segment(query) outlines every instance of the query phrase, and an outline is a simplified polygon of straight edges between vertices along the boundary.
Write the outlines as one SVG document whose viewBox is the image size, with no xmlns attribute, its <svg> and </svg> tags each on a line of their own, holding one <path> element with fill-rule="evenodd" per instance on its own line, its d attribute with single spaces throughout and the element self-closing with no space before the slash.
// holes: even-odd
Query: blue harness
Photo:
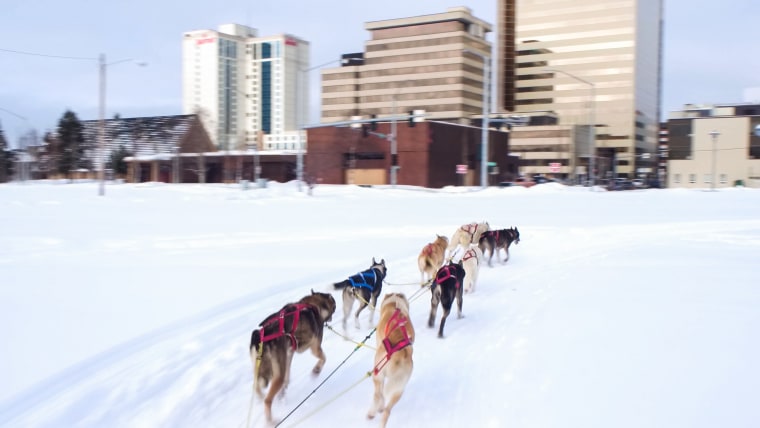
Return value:
<svg viewBox="0 0 760 428">
<path fill-rule="evenodd" d="M 376 280 L 375 268 L 370 269 L 350 277 L 348 279 L 352 287 L 357 288 L 366 288 L 373 291 Z"/>
</svg>

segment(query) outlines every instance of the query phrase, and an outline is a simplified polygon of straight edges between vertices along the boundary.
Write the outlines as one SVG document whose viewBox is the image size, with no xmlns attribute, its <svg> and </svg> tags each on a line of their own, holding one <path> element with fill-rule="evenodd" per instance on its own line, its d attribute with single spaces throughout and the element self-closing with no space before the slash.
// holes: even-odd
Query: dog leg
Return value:
<svg viewBox="0 0 760 428">
<path fill-rule="evenodd" d="M 450 306 L 448 309 L 444 307 L 443 310 L 442 318 L 441 319 L 439 328 L 438 335 L 439 338 L 443 338 L 443 332 L 446 320 L 450 312 Z"/>
<path fill-rule="evenodd" d="M 345 333 L 347 329 L 347 321 L 350 315 L 351 311 L 354 301 L 353 289 L 346 287 L 343 292 L 343 313 L 344 315 L 342 323 L 343 329 Z"/>
<path fill-rule="evenodd" d="M 428 321 L 428 327 L 430 328 L 434 327 L 434 324 L 437 313 L 437 310 L 440 298 L 440 294 L 439 290 L 434 289 L 432 293 L 431 304 L 431 308 Z"/>
<path fill-rule="evenodd" d="M 369 410 L 367 414 L 367 419 L 373 419 L 378 411 L 383 411 L 384 403 L 383 389 L 384 385 L 384 376 L 381 371 L 378 375 L 373 375 L 374 391 L 372 403 Z"/>
<path fill-rule="evenodd" d="M 310 349 L 312 353 L 318 360 L 312 371 L 315 374 L 319 374 L 321 371 L 326 361 L 326 356 L 321 346 L 321 340 L 315 340 Z"/>
<path fill-rule="evenodd" d="M 463 294 L 460 288 L 457 293 L 457 308 L 458 312 L 457 314 L 457 318 L 460 319 L 464 316 L 462 315 L 463 299 Z"/>
</svg>

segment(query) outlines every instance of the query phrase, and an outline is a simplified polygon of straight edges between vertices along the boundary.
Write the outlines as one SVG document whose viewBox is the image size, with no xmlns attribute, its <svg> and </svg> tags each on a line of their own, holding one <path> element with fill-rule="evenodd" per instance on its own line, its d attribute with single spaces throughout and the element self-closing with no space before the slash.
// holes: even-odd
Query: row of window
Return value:
<svg viewBox="0 0 760 428">
<path fill-rule="evenodd" d="M 688 182 L 691 184 L 697 184 L 697 174 L 692 173 L 688 175 Z M 712 174 L 704 174 L 702 183 L 708 184 L 712 183 Z M 677 173 L 673 175 L 673 180 L 674 184 L 680 184 L 682 179 L 681 174 Z M 723 184 L 727 183 L 728 177 L 727 179 L 727 174 L 719 174 L 719 183 Z"/>
</svg>

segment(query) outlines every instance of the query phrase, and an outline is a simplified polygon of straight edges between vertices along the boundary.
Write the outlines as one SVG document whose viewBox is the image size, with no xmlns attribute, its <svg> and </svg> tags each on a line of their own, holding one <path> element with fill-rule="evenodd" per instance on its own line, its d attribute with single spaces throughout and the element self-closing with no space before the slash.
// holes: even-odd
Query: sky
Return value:
<svg viewBox="0 0 760 428">
<path fill-rule="evenodd" d="M 368 268 L 373 258 L 385 260 L 388 270 L 383 292 L 402 292 L 410 299 L 410 319 L 416 331 L 413 374 L 390 418 L 389 427 L 631 427 L 749 428 L 760 425 L 757 391 L 760 380 L 760 311 L 757 254 L 760 249 L 760 190 L 744 188 L 706 189 L 655 189 L 615 192 L 542 183 L 531 188 L 448 188 L 317 186 L 310 197 L 292 183 L 269 183 L 266 188 L 245 190 L 233 185 L 108 184 L 105 196 L 97 196 L 97 182 L 41 182 L 0 184 L 0 380 L 0 427 L 179 427 L 265 427 L 262 401 L 252 397 L 252 365 L 248 351 L 251 331 L 271 313 L 313 291 L 331 292 L 341 307 L 341 295 L 331 285 Z M 273 405 L 273 417 L 285 427 L 376 427 L 364 418 L 372 397 L 372 383 L 365 374 L 373 367 L 374 350 L 355 345 L 369 335 L 368 345 L 375 346 L 368 311 L 361 314 L 359 330 L 350 323 L 344 340 L 339 308 L 323 338 L 327 361 L 320 376 L 310 374 L 316 360 L 308 353 L 295 355 L 289 388 Z M 450 315 L 441 340 L 436 329 L 426 327 L 431 292 L 419 286 L 418 253 L 439 234 L 451 237 L 462 224 L 482 221 L 496 229 L 518 227 L 521 241 L 511 247 L 509 262 L 481 266 L 475 291 L 464 295 L 463 318 Z"/>
<path fill-rule="evenodd" d="M 108 63 L 129 59 L 145 62 L 148 66 L 138 67 L 133 61 L 108 66 L 106 118 L 118 113 L 123 117 L 181 114 L 181 41 L 183 32 L 200 29 L 216 29 L 220 24 L 234 22 L 257 28 L 260 35 L 293 34 L 311 42 L 311 66 L 337 60 L 342 53 L 362 52 L 370 34 L 364 29 L 364 22 L 444 12 L 447 8 L 463 4 L 426 0 L 385 0 L 382 4 L 341 0 L 313 2 L 286 0 L 275 2 L 233 0 L 204 1 L 188 0 L 179 7 L 173 3 L 138 0 L 127 2 L 109 2 L 37 0 L 4 0 L 0 24 L 0 122 L 11 144 L 16 145 L 19 136 L 33 128 L 41 133 L 54 128 L 66 109 L 73 109 L 83 121 L 98 118 L 98 54 L 105 53 Z M 686 0 L 664 0 L 663 113 L 680 109 L 686 103 L 744 102 L 745 89 L 760 87 L 760 56 L 756 55 L 754 29 L 760 13 L 753 0 L 732 0 L 699 4 Z M 496 25 L 496 0 L 472 0 L 466 3 L 476 16 Z M 317 123 L 319 116 L 319 73 L 315 70 L 310 77 L 311 93 L 311 123 Z M 69 59 L 21 55 L 6 50 L 75 58 Z"/>
</svg>

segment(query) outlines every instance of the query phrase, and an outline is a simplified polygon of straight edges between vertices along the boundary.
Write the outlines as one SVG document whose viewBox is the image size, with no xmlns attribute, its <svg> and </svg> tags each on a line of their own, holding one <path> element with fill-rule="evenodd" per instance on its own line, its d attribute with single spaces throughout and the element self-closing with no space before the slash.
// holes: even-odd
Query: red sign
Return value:
<svg viewBox="0 0 760 428">
<path fill-rule="evenodd" d="M 215 38 L 213 37 L 206 37 L 202 38 L 196 39 L 196 45 L 201 45 L 207 43 L 211 43 L 215 42 Z"/>
<path fill-rule="evenodd" d="M 555 173 L 556 173 L 560 172 L 561 168 L 561 163 L 557 162 L 551 162 L 553 163 L 549 163 L 549 168 L 550 172 Z"/>
<path fill-rule="evenodd" d="M 468 165 L 464 164 L 457 164 L 456 167 L 456 173 L 459 174 L 466 174 L 468 171 Z"/>
<path fill-rule="evenodd" d="M 285 45 L 296 46 L 297 46 L 297 42 L 295 39 L 287 38 L 285 40 Z"/>
</svg>

